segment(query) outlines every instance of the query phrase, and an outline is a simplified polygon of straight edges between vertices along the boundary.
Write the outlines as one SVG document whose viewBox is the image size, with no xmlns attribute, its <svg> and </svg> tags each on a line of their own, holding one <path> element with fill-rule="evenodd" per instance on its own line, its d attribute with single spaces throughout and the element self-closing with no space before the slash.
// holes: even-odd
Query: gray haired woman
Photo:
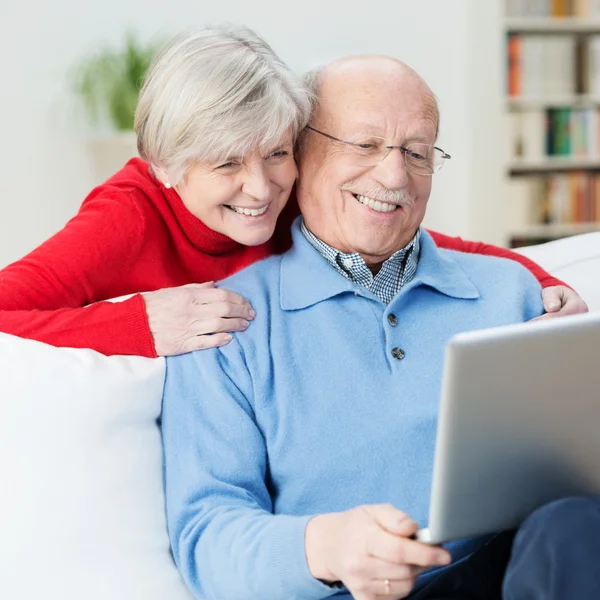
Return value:
<svg viewBox="0 0 600 600">
<path fill-rule="evenodd" d="M 312 93 L 255 32 L 243 27 L 210 27 L 175 37 L 155 58 L 139 97 L 135 121 L 140 155 L 86 197 L 77 215 L 60 231 L 21 260 L 0 271 L 0 331 L 56 345 L 91 348 L 106 354 L 133 354 L 151 357 L 171 355 L 227 344 L 232 332 L 245 330 L 255 314 L 247 299 L 215 286 L 215 281 L 290 245 L 289 227 L 298 210 L 294 201 L 286 205 L 297 175 L 293 151 L 297 136 L 310 120 Z M 506 255 L 506 251 L 432 233 L 439 245 L 453 249 Z M 129 299 L 114 304 L 107 299 L 133 294 Z"/>
</svg>

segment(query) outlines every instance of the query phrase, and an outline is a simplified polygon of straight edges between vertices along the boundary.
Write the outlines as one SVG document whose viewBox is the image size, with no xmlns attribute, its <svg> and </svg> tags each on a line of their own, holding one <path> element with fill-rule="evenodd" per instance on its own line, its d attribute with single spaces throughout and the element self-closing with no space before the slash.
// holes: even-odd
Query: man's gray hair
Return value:
<svg viewBox="0 0 600 600">
<path fill-rule="evenodd" d="M 304 73 L 303 80 L 311 94 L 315 99 L 318 97 L 320 85 L 324 68 L 322 65 Z"/>
<path fill-rule="evenodd" d="M 153 166 L 164 169 L 168 173 L 170 185 L 176 185 L 197 160 L 221 161 L 230 156 L 243 156 L 260 146 L 277 144 L 289 130 L 294 139 L 309 121 L 313 98 L 301 78 L 293 73 L 258 34 L 246 27 L 218 26 L 204 28 L 179 35 L 164 47 L 153 61 L 139 96 L 135 118 L 139 155 Z"/>
</svg>

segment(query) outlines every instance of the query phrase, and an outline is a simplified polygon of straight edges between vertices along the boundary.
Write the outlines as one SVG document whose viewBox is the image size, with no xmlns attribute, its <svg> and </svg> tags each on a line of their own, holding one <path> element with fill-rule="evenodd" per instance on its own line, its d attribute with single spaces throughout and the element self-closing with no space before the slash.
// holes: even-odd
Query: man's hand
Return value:
<svg viewBox="0 0 600 600">
<path fill-rule="evenodd" d="M 409 539 L 418 530 L 418 525 L 405 514 L 388 504 L 361 506 L 342 513 L 331 513 L 313 517 L 307 525 L 305 539 L 306 554 L 309 570 L 315 578 L 326 581 L 342 581 L 356 600 L 372 600 L 405 598 L 412 590 L 417 576 L 427 568 L 449 564 L 451 560 L 449 552 L 441 547 L 431 546 Z"/>
<path fill-rule="evenodd" d="M 571 289 L 564 286 L 554 286 L 543 289 L 542 294 L 543 301 L 546 314 L 532 320 L 554 318 L 588 312 L 588 307 L 578 294 Z"/>
</svg>

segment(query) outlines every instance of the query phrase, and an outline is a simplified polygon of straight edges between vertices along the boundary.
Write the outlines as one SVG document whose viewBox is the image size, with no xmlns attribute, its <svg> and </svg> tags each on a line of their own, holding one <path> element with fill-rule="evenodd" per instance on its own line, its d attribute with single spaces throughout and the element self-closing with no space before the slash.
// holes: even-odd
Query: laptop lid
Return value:
<svg viewBox="0 0 600 600">
<path fill-rule="evenodd" d="M 514 528 L 536 508 L 554 499 L 578 494 L 600 494 L 600 312 L 463 333 L 452 338 L 446 348 L 440 411 L 436 443 L 428 529 L 419 532 L 418 540 L 436 543 Z"/>
</svg>

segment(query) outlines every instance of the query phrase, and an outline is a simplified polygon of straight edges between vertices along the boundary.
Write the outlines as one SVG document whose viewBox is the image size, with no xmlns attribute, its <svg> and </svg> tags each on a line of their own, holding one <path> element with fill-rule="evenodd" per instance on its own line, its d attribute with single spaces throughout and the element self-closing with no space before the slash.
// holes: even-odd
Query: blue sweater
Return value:
<svg viewBox="0 0 600 600">
<path fill-rule="evenodd" d="M 540 285 L 522 266 L 510 260 L 439 250 L 424 230 L 417 274 L 387 306 L 366 290 L 337 273 L 301 234 L 297 221 L 293 228 L 294 246 L 286 254 L 261 261 L 224 281 L 221 285 L 248 298 L 258 314 L 250 327 L 222 348 L 200 351 L 168 359 L 162 422 L 165 455 L 167 518 L 174 557 L 189 587 L 199 599 L 232 600 L 322 599 L 337 593 L 311 576 L 305 559 L 304 530 L 311 515 L 349 509 L 362 504 L 391 503 L 426 527 L 445 341 L 459 332 L 529 320 L 542 312 Z M 448 545 L 455 561 L 472 551 L 480 540 L 467 540 Z M 405 352 L 403 360 L 391 355 L 395 347 Z M 390 325 L 389 314 L 397 316 L 397 326 Z"/>
</svg>

